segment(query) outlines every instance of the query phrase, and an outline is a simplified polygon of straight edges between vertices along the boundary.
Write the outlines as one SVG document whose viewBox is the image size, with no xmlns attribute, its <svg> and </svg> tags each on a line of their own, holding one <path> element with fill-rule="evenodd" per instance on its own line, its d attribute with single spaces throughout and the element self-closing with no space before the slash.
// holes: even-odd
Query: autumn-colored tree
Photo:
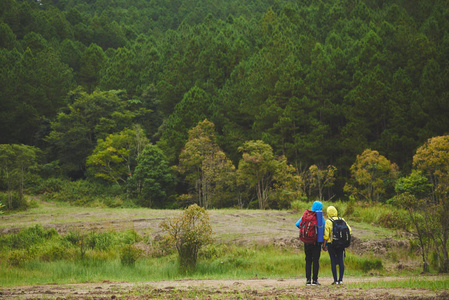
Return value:
<svg viewBox="0 0 449 300">
<path fill-rule="evenodd" d="M 238 172 L 239 181 L 255 188 L 257 198 L 260 210 L 268 208 L 268 204 L 270 192 L 279 188 L 289 186 L 294 189 L 298 190 L 298 186 L 300 181 L 299 177 L 292 175 L 295 171 L 293 167 L 288 165 L 286 158 L 282 156 L 277 158 L 274 156 L 272 147 L 260 140 L 246 142 L 238 149 L 242 153 L 242 158 L 239 163 Z M 291 180 L 290 184 L 287 179 Z"/>
<path fill-rule="evenodd" d="M 303 195 L 303 188 L 304 184 L 303 179 L 297 172 L 296 168 L 295 168 L 287 163 L 287 159 L 284 155 L 276 159 L 278 164 L 278 166 L 274 174 L 273 179 L 274 179 L 272 188 L 270 190 L 269 199 L 268 203 L 270 208 L 285 209 L 289 209 L 293 201 L 300 199 Z"/>
<path fill-rule="evenodd" d="M 447 244 L 449 236 L 449 222 L 447 222 L 447 213 L 449 210 L 449 135 L 434 137 L 428 140 L 425 144 L 418 148 L 413 159 L 413 166 L 424 173 L 429 179 L 433 186 L 429 201 L 425 204 L 433 217 L 431 218 L 435 221 L 432 227 L 430 227 L 427 233 L 432 239 L 435 245 L 438 257 L 439 271 L 447 273 L 449 270 L 449 260 L 447 248 Z"/>
<path fill-rule="evenodd" d="M 352 195 L 357 199 L 363 199 L 371 201 L 378 201 L 382 200 L 382 197 L 386 195 L 387 188 L 393 187 L 393 183 L 396 178 L 398 173 L 398 169 L 397 165 L 391 162 L 377 151 L 369 149 L 366 149 L 361 155 L 357 155 L 356 162 L 350 167 L 352 183 L 345 183 L 344 191 Z"/>
<path fill-rule="evenodd" d="M 193 128 L 189 132 L 189 137 L 180 155 L 177 170 L 182 174 L 186 176 L 186 179 L 196 192 L 199 205 L 206 208 L 210 206 L 221 206 L 219 200 L 223 193 L 232 186 L 235 181 L 235 168 L 230 160 L 226 157 L 225 153 L 221 150 L 216 142 L 214 124 L 206 119 Z"/>
<path fill-rule="evenodd" d="M 310 191 L 315 190 L 318 192 L 318 196 L 319 200 L 323 200 L 323 189 L 327 187 L 331 187 L 334 183 L 335 179 L 336 167 L 331 165 L 330 165 L 325 169 L 321 169 L 316 165 L 310 166 L 307 174 L 308 184 Z"/>
<path fill-rule="evenodd" d="M 183 211 L 182 215 L 164 221 L 159 225 L 166 234 L 164 238 L 168 245 L 176 247 L 179 257 L 179 268 L 182 273 L 190 272 L 194 271 L 196 265 L 199 249 L 203 246 L 211 242 L 213 233 L 208 213 L 204 208 L 200 207 L 196 204 L 193 204 Z"/>
</svg>

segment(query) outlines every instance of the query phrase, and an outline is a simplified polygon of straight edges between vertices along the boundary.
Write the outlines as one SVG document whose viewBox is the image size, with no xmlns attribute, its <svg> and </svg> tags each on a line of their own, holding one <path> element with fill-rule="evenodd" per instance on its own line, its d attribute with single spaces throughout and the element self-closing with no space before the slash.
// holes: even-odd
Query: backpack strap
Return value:
<svg viewBox="0 0 449 300">
<path fill-rule="evenodd" d="M 332 217 L 327 220 L 330 220 L 333 224 L 335 220 L 334 221 L 333 217 Z M 340 218 L 339 216 L 337 220 L 342 220 L 341 216 Z"/>
</svg>

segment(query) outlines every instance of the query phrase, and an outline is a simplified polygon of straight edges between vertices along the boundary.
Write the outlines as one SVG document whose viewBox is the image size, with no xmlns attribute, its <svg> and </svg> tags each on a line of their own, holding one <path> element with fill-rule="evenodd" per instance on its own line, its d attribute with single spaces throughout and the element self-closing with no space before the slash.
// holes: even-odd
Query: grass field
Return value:
<svg viewBox="0 0 449 300">
<path fill-rule="evenodd" d="M 88 208 L 74 207 L 58 203 L 39 202 L 37 206 L 24 212 L 0 216 L 0 286 L 13 288 L 23 286 L 59 285 L 88 283 L 123 282 L 133 283 L 193 280 L 246 280 L 245 282 L 261 278 L 270 282 L 276 280 L 297 280 L 303 285 L 305 259 L 295 223 L 300 216 L 298 211 L 250 210 L 227 209 L 209 211 L 214 234 L 214 243 L 200 249 L 198 265 L 194 272 L 187 275 L 178 272 L 176 252 L 163 250 L 158 242 L 161 232 L 159 225 L 163 220 L 181 213 L 175 210 Z M 406 234 L 396 228 L 389 228 L 373 225 L 374 215 L 367 206 L 359 209 L 358 215 L 344 217 L 352 226 L 354 240 L 346 255 L 345 262 L 346 267 L 345 276 L 348 280 L 346 287 L 352 289 L 362 288 L 375 290 L 381 288 L 391 289 L 395 288 L 418 289 L 440 292 L 449 289 L 449 280 L 447 276 L 421 276 L 419 252 L 409 242 Z M 323 251 L 320 263 L 320 276 L 325 282 L 332 278 L 328 254 Z M 132 245 L 138 253 L 132 265 L 123 264 L 121 254 L 124 245 Z M 381 280 L 393 276 L 395 280 Z M 368 222 L 364 222 L 363 215 L 367 216 Z M 342 212 L 347 208 L 340 204 Z M 372 281 L 365 279 L 378 278 Z M 391 213 L 390 209 L 383 212 Z"/>
</svg>

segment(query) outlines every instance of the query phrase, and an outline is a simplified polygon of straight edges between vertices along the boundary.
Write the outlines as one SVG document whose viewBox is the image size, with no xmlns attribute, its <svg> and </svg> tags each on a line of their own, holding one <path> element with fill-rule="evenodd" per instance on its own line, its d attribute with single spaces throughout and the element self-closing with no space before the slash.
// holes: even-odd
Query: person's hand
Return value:
<svg viewBox="0 0 449 300">
<path fill-rule="evenodd" d="M 327 251 L 327 248 L 325 244 L 323 244 L 323 248 L 322 246 L 323 251 Z"/>
</svg>

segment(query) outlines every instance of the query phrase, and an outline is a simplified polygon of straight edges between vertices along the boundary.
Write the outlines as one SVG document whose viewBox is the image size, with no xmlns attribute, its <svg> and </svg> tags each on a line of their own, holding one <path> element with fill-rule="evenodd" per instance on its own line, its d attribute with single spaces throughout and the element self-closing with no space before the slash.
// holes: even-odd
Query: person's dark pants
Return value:
<svg viewBox="0 0 449 300">
<path fill-rule="evenodd" d="M 336 265 L 339 265 L 339 278 L 338 282 L 343 280 L 344 271 L 345 267 L 344 264 L 343 255 L 344 249 L 340 248 L 336 248 L 331 245 L 333 244 L 328 244 L 328 250 L 330 258 L 331 264 L 331 268 L 333 276 L 335 283 L 337 280 L 337 276 Z"/>
<path fill-rule="evenodd" d="M 306 277 L 307 281 L 311 281 L 312 265 L 313 263 L 313 281 L 317 281 L 318 279 L 319 267 L 319 262 L 321 251 L 321 243 L 308 243 L 304 244 L 305 255 L 306 267 Z"/>
</svg>

